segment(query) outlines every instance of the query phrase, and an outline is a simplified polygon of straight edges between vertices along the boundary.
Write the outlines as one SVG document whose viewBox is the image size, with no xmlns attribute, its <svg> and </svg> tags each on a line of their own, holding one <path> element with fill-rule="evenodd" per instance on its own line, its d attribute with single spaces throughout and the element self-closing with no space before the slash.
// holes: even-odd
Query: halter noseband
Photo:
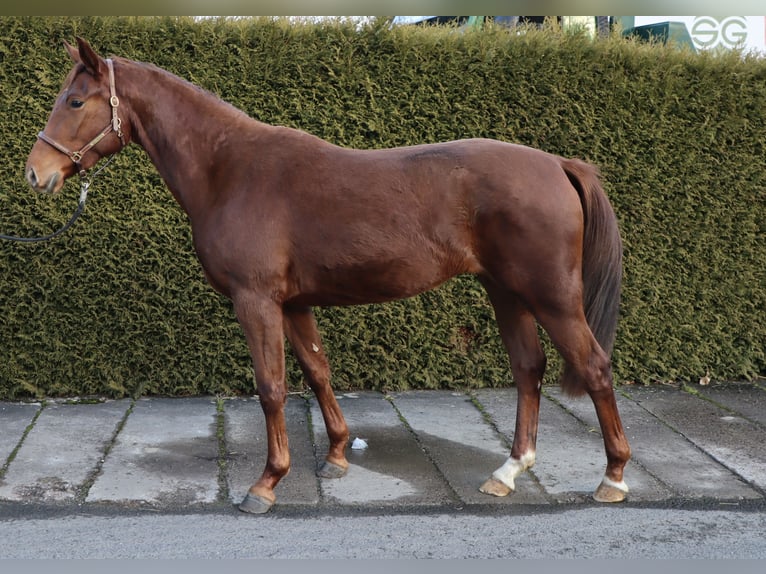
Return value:
<svg viewBox="0 0 766 574">
<path fill-rule="evenodd" d="M 39 132 L 37 136 L 38 138 L 64 154 L 71 159 L 80 175 L 84 176 L 84 171 L 81 166 L 81 161 L 84 155 L 100 142 L 105 136 L 114 131 L 119 138 L 123 147 L 125 146 L 124 136 L 121 127 L 121 120 L 116 112 L 119 105 L 119 100 L 116 94 L 114 76 L 113 63 L 111 59 L 106 59 L 109 73 L 110 95 L 109 101 L 112 113 L 112 120 L 105 128 L 88 143 L 78 151 L 73 152 L 46 135 L 43 131 Z"/>
</svg>

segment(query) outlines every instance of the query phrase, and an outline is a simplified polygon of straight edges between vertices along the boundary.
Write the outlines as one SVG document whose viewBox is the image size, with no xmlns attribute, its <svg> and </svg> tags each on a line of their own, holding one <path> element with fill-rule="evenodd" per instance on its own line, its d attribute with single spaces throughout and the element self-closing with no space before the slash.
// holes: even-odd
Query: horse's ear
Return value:
<svg viewBox="0 0 766 574">
<path fill-rule="evenodd" d="M 65 39 L 63 43 L 66 49 L 74 63 L 80 63 L 81 59 L 79 53 L 77 49 L 69 44 Z"/>
<path fill-rule="evenodd" d="M 104 60 L 98 56 L 89 44 L 83 39 L 77 36 L 77 41 L 80 61 L 85 65 L 87 71 L 95 78 L 99 78 L 106 69 L 106 64 Z"/>
</svg>

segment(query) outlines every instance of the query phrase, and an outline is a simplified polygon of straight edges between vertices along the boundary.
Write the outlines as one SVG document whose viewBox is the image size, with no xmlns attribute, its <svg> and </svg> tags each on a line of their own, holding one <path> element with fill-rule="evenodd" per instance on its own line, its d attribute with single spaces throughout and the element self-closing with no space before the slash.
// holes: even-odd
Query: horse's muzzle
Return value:
<svg viewBox="0 0 766 574">
<path fill-rule="evenodd" d="M 28 183 L 34 190 L 49 193 L 54 193 L 57 189 L 57 185 L 60 179 L 61 175 L 60 173 L 56 172 L 51 175 L 47 182 L 41 182 L 34 168 L 33 167 L 29 167 L 26 173 L 26 178 Z"/>
</svg>

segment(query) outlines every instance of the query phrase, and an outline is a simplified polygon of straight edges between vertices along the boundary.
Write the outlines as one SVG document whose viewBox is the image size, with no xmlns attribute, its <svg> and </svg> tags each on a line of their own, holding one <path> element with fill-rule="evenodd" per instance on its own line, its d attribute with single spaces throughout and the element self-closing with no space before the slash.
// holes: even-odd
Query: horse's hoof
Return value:
<svg viewBox="0 0 766 574">
<path fill-rule="evenodd" d="M 479 489 L 482 493 L 498 497 L 508 496 L 513 490 L 505 484 L 498 480 L 492 477 L 490 477 Z"/>
<path fill-rule="evenodd" d="M 626 498 L 628 491 L 627 485 L 623 481 L 617 483 L 606 478 L 604 478 L 592 496 L 597 502 L 608 503 L 622 502 Z"/>
<path fill-rule="evenodd" d="M 274 503 L 274 500 L 270 501 L 264 497 L 248 493 L 238 507 L 243 512 L 255 514 L 262 514 L 268 512 L 268 511 Z"/>
<path fill-rule="evenodd" d="M 317 476 L 321 478 L 335 479 L 343 477 L 347 472 L 347 468 L 329 461 L 325 460 L 322 465 L 317 471 Z"/>
</svg>

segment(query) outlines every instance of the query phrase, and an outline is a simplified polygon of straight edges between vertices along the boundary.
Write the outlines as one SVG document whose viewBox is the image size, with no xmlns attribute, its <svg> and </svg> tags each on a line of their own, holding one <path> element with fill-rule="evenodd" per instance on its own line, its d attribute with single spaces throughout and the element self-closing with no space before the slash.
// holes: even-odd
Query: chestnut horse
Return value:
<svg viewBox="0 0 766 574">
<path fill-rule="evenodd" d="M 265 125 L 199 88 L 155 66 L 121 58 L 103 59 L 80 37 L 76 48 L 64 43 L 75 64 L 65 80 L 46 125 L 28 158 L 25 177 L 34 189 L 58 193 L 67 178 L 85 171 L 133 141 L 144 149 L 191 222 L 195 250 L 211 286 L 231 300 L 252 357 L 258 394 L 267 425 L 268 451 L 265 468 L 240 505 L 243 512 L 264 513 L 275 503 L 274 487 L 291 468 L 284 413 L 286 394 L 283 339 L 287 338 L 322 411 L 330 446 L 317 475 L 328 478 L 343 477 L 348 467 L 345 451 L 350 433 L 330 385 L 329 368 L 311 306 L 348 305 L 389 301 L 421 294 L 460 274 L 474 274 L 486 289 L 510 360 L 519 400 L 510 457 L 479 489 L 490 495 L 505 496 L 514 490 L 514 478 L 534 464 L 542 379 L 546 362 L 535 325 L 541 324 L 563 359 L 562 388 L 571 395 L 589 394 L 598 413 L 607 459 L 606 472 L 593 497 L 599 501 L 620 502 L 628 493 L 622 474 L 630 455 L 614 396 L 610 357 L 616 330 L 621 280 L 622 246 L 615 215 L 600 185 L 595 167 L 578 160 L 563 158 L 527 147 L 483 138 L 381 150 L 347 150 L 295 129 Z"/>
</svg>

